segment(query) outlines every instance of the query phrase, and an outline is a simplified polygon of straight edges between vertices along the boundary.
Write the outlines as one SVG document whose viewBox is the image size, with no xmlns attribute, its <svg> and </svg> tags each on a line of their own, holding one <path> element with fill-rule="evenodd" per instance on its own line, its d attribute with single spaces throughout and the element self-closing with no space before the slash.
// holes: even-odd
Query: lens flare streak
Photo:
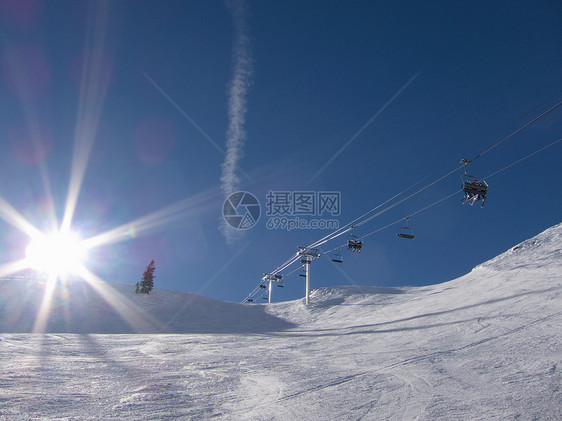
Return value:
<svg viewBox="0 0 562 421">
<path fill-rule="evenodd" d="M 35 237 L 41 235 L 41 232 L 28 221 L 17 211 L 4 199 L 0 196 L 0 217 L 5 221 L 18 229 L 26 234 L 30 237 Z"/>
<path fill-rule="evenodd" d="M 0 278 L 2 278 L 28 269 L 28 263 L 27 259 L 21 259 L 21 260 L 10 262 L 6 264 L 0 265 Z"/>
<path fill-rule="evenodd" d="M 115 228 L 90 238 L 83 240 L 82 245 L 87 249 L 89 249 L 112 243 L 127 241 L 151 230 L 177 220 L 185 218 L 188 216 L 204 212 L 208 207 L 213 206 L 213 201 L 220 197 L 218 190 L 211 190 L 183 200 Z"/>
<path fill-rule="evenodd" d="M 74 135 L 75 139 L 74 152 L 66 206 L 62 226 L 62 230 L 68 230 L 71 225 L 80 190 L 87 167 L 89 158 L 97 131 L 102 108 L 109 83 L 109 78 L 104 72 L 104 52 L 105 36 L 109 11 L 107 2 L 99 2 L 97 10 L 89 24 L 88 29 L 86 47 L 82 62 L 80 92 L 77 121 Z"/>
<path fill-rule="evenodd" d="M 34 333 L 42 333 L 46 331 L 46 327 L 48 322 L 53 294 L 55 290 L 57 282 L 57 278 L 56 274 L 50 274 L 46 284 L 46 286 L 42 301 L 33 326 L 32 331 Z"/>
<path fill-rule="evenodd" d="M 76 273 L 89 284 L 114 310 L 118 312 L 121 317 L 135 330 L 145 332 L 161 332 L 162 330 L 159 322 L 147 316 L 140 308 L 133 303 L 125 296 L 113 288 L 107 283 L 86 268 L 81 266 Z"/>
<path fill-rule="evenodd" d="M 87 29 L 84 52 L 79 65 L 80 77 L 79 100 L 74 136 L 74 147 L 64 212 L 60 224 L 54 212 L 50 215 L 52 223 L 50 229 L 54 234 L 44 233 L 30 222 L 0 195 L 0 218 L 26 235 L 30 239 L 25 258 L 0 265 L 0 278 L 30 269 L 48 274 L 43 294 L 32 330 L 37 333 L 46 331 L 55 294 L 66 302 L 70 298 L 67 283 L 71 277 L 80 277 L 98 294 L 135 330 L 147 332 L 162 332 L 165 327 L 153 320 L 148 320 L 137 305 L 109 285 L 88 269 L 85 264 L 87 250 L 107 244 L 129 240 L 171 222 L 208 211 L 220 196 L 218 188 L 207 191 L 183 200 L 103 233 L 84 240 L 73 236 L 74 217 L 80 193 L 98 128 L 103 106 L 111 78 L 110 61 L 105 51 L 108 29 L 110 1 L 93 2 Z M 45 165 L 41 163 L 41 173 L 51 209 L 55 209 Z M 34 113 L 28 112 L 28 122 L 36 141 L 43 132 L 33 122 Z"/>
</svg>

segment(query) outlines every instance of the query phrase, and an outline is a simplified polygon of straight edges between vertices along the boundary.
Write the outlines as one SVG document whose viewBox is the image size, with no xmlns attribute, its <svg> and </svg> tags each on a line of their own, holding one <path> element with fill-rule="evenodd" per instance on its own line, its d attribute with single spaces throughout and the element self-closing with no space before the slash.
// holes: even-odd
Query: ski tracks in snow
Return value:
<svg viewBox="0 0 562 421">
<path fill-rule="evenodd" d="M 402 380 L 409 388 L 405 411 L 402 417 L 402 421 L 416 420 L 420 418 L 432 399 L 433 394 L 432 389 L 432 385 L 424 378 L 418 375 L 400 370 L 395 370 L 388 373 Z"/>
</svg>

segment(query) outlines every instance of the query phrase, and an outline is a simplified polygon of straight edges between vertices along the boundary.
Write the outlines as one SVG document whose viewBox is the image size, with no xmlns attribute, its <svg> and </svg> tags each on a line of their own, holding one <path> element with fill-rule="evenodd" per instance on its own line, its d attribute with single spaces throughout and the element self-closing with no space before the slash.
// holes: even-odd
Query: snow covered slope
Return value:
<svg viewBox="0 0 562 421">
<path fill-rule="evenodd" d="M 73 281 L 64 284 L 58 283 L 55 288 L 51 302 L 48 321 L 43 331 L 49 333 L 246 333 L 256 333 L 289 328 L 291 324 L 266 313 L 262 306 L 246 306 L 218 301 L 193 294 L 155 289 L 149 294 L 135 294 L 133 285 L 99 283 L 92 286 L 84 281 Z M 32 332 L 47 286 L 46 282 L 24 277 L 12 277 L 0 281 L 0 332 Z M 109 297 L 110 304 L 103 296 Z"/>
<path fill-rule="evenodd" d="M 471 273 L 450 282 L 419 288 L 386 288 L 350 286 L 314 290 L 308 308 L 301 300 L 270 305 L 242 306 L 203 299 L 198 306 L 181 294 L 163 291 L 140 298 L 123 286 L 115 286 L 129 304 L 150 314 L 144 321 L 172 328 L 177 332 L 191 332 L 187 326 L 199 326 L 196 334 L 138 335 L 44 334 L 0 333 L 0 419 L 126 419 L 325 420 L 388 419 L 453 420 L 523 419 L 562 420 L 562 240 L 562 223 L 475 268 Z M 16 318 L 17 302 L 27 302 L 22 289 L 20 295 L 2 299 L 2 326 L 23 326 L 29 306 Z M 104 319 L 104 309 L 92 314 L 106 321 L 91 331 L 114 333 L 131 328 L 118 317 Z M 78 330 L 82 323 L 65 321 Z"/>
</svg>

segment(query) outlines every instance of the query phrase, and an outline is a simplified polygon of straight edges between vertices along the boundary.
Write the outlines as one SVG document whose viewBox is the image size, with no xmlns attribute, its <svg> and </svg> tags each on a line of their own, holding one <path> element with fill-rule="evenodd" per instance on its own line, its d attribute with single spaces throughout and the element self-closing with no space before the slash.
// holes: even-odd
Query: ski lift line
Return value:
<svg viewBox="0 0 562 421">
<path fill-rule="evenodd" d="M 498 146 L 502 143 L 508 140 L 516 134 L 526 128 L 533 124 L 541 118 L 547 115 L 553 111 L 557 108 L 562 105 L 562 101 L 556 104 L 533 119 L 519 128 L 502 139 L 498 142 L 479 154 L 466 162 L 469 163 L 479 158 L 486 153 Z"/>
<path fill-rule="evenodd" d="M 489 175 L 484 178 L 489 178 L 529 158 L 536 154 L 545 150 L 553 146 L 558 143 L 562 142 L 562 138 L 551 143 L 524 157 Z M 460 192 L 462 192 L 462 189 L 460 189 L 444 197 L 429 205 L 410 214 L 409 214 L 408 218 L 416 215 L 456 195 Z M 374 231 L 362 236 L 364 238 L 388 228 L 401 222 L 404 218 L 398 220 Z"/>
<path fill-rule="evenodd" d="M 316 248 L 338 237 L 347 233 L 357 227 L 352 224 L 360 220 L 370 213 L 371 213 L 403 194 L 417 185 L 427 178 L 426 176 L 424 179 L 418 181 L 412 185 L 383 202 L 354 220 L 328 235 L 306 247 L 305 249 Z M 294 263 L 300 258 L 298 253 L 279 266 L 271 273 L 274 274 L 281 272 Z M 347 244 L 345 244 L 339 247 L 343 247 Z M 431 184 L 423 189 L 428 188 Z M 440 181 L 439 179 L 433 183 Z"/>
<path fill-rule="evenodd" d="M 419 193 L 452 174 L 452 173 L 463 167 L 461 166 L 409 196 L 365 220 L 356 225 L 359 226 L 364 224 L 379 215 L 391 209 L 397 205 Z M 513 166 L 561 142 L 562 142 L 562 138 L 561 138 L 516 161 L 497 171 L 484 178 L 489 178 L 499 173 L 504 171 Z M 462 191 L 462 188 L 442 198 L 431 204 L 408 215 L 408 218 L 418 214 L 452 197 Z M 379 232 L 401 222 L 405 218 L 402 218 L 394 222 L 362 236 L 364 238 Z M 298 253 L 297 255 L 279 270 L 280 271 L 294 263 L 298 258 Z M 340 236 L 354 228 L 353 225 L 351 228 L 328 239 L 324 243 Z M 327 254 L 337 249 L 346 246 L 343 244 L 321 254 Z M 299 267 L 290 273 L 293 273 L 300 269 L 300 265 Z M 352 221 L 355 222 L 362 217 Z M 372 210 L 366 213 L 367 214 L 373 211 Z M 393 199 L 389 199 L 386 203 Z M 379 205 L 378 208 L 383 205 Z"/>
<path fill-rule="evenodd" d="M 452 171 L 443 176 L 424 187 L 393 205 L 388 207 L 355 225 L 351 225 L 360 220 L 370 213 L 378 209 L 403 194 L 407 191 L 414 187 L 427 178 L 427 177 L 415 183 L 411 186 L 402 191 L 383 202 L 346 225 L 314 243 L 304 248 L 308 249 L 311 248 L 316 248 L 340 236 L 369 221 L 391 209 L 435 184 L 463 167 L 459 166 Z M 275 274 L 281 272 L 294 263 L 301 257 L 298 253 L 270 273 Z M 335 248 L 345 247 L 347 243 Z M 259 293 L 259 285 L 257 289 Z"/>
<path fill-rule="evenodd" d="M 389 207 L 374 215 L 360 222 L 355 226 L 360 226 L 379 216 L 389 210 L 409 199 L 415 196 L 428 188 L 446 178 L 460 169 L 464 167 L 468 163 L 472 162 L 500 144 L 507 140 L 520 131 L 529 126 L 555 109 L 562 105 L 562 102 L 555 105 L 535 118 L 524 125 L 480 154 L 471 160 L 465 160 L 462 165 L 458 167 L 431 183 L 414 193 Z"/>
<path fill-rule="evenodd" d="M 472 159 L 468 160 L 463 159 L 463 164 L 459 166 L 432 182 L 406 197 L 371 216 L 363 220 L 361 219 L 390 201 L 404 193 L 404 191 L 396 195 L 347 224 L 333 233 L 327 236 L 308 247 L 317 247 L 342 235 L 357 227 L 361 226 L 413 197 L 456 172 L 464 167 L 469 163 L 480 157 L 509 139 L 522 130 L 531 125 L 557 108 L 562 105 L 561 101 L 513 132 Z M 562 139 L 560 139 L 520 160 L 492 174 L 494 175 L 508 168 L 557 143 Z M 271 273 L 276 273 L 288 267 L 298 259 L 298 254 L 286 262 Z M 410 215 L 412 216 L 435 205 L 459 192 L 459 190 Z M 362 237 L 366 237 L 398 223 L 404 218 L 368 234 Z M 351 225 L 359 220 L 360 222 L 355 225 Z M 337 232 L 343 229 L 346 230 L 342 232 Z M 419 183 L 418 181 L 414 186 Z"/>
<path fill-rule="evenodd" d="M 491 174 L 484 178 L 490 178 L 495 175 L 506 170 L 511 167 L 522 162 L 523 161 L 533 156 L 534 155 L 547 149 L 562 141 L 562 138 L 553 142 L 548 145 L 543 147 L 528 155 L 523 158 L 522 158 Z"/>
<path fill-rule="evenodd" d="M 520 131 L 529 126 L 555 109 L 562 105 L 562 101 L 558 103 L 521 127 L 486 150 L 481 153 L 471 160 L 467 160 L 461 165 L 424 187 L 415 192 L 403 199 L 362 221 L 354 226 L 358 227 L 377 217 L 391 209 L 415 196 L 428 188 L 441 181 L 465 166 L 465 164 L 472 162 L 500 144 L 507 140 Z"/>
<path fill-rule="evenodd" d="M 358 227 L 366 223 L 389 210 L 420 193 L 430 187 L 446 178 L 460 169 L 464 167 L 465 164 L 457 167 L 451 171 L 422 188 L 403 199 L 381 211 L 358 223 L 355 226 L 351 225 L 369 214 L 403 193 L 403 192 L 396 195 L 382 204 L 372 209 L 348 224 L 344 226 L 344 228 L 349 226 Z M 465 163 L 469 163 L 478 158 L 507 140 L 520 131 L 529 126 L 555 109 L 562 105 L 562 102 L 560 102 L 547 110 L 501 140 L 491 147 L 484 151 L 474 158 Z M 324 238 L 330 238 L 324 241 L 320 240 L 313 245 L 317 246 L 322 244 L 343 234 L 341 233 L 331 237 L 329 235 Z M 349 230 L 344 231 L 348 232 Z"/>
</svg>

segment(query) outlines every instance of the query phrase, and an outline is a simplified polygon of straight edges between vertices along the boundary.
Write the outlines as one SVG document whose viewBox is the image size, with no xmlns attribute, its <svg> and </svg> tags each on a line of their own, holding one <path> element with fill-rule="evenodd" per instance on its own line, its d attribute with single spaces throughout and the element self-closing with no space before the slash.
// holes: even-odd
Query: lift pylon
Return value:
<svg viewBox="0 0 562 421">
<path fill-rule="evenodd" d="M 302 256 L 301 262 L 305 265 L 306 282 L 305 283 L 305 305 L 309 305 L 310 287 L 310 265 L 313 259 L 320 257 L 321 254 L 319 250 L 314 248 L 299 247 L 300 251 L 297 253 Z"/>
<path fill-rule="evenodd" d="M 273 283 L 274 282 L 281 282 L 283 278 L 283 275 L 279 274 L 265 274 L 262 278 L 262 282 L 267 282 L 268 284 L 268 303 L 271 303 L 272 293 L 273 287 L 272 289 Z"/>
</svg>

